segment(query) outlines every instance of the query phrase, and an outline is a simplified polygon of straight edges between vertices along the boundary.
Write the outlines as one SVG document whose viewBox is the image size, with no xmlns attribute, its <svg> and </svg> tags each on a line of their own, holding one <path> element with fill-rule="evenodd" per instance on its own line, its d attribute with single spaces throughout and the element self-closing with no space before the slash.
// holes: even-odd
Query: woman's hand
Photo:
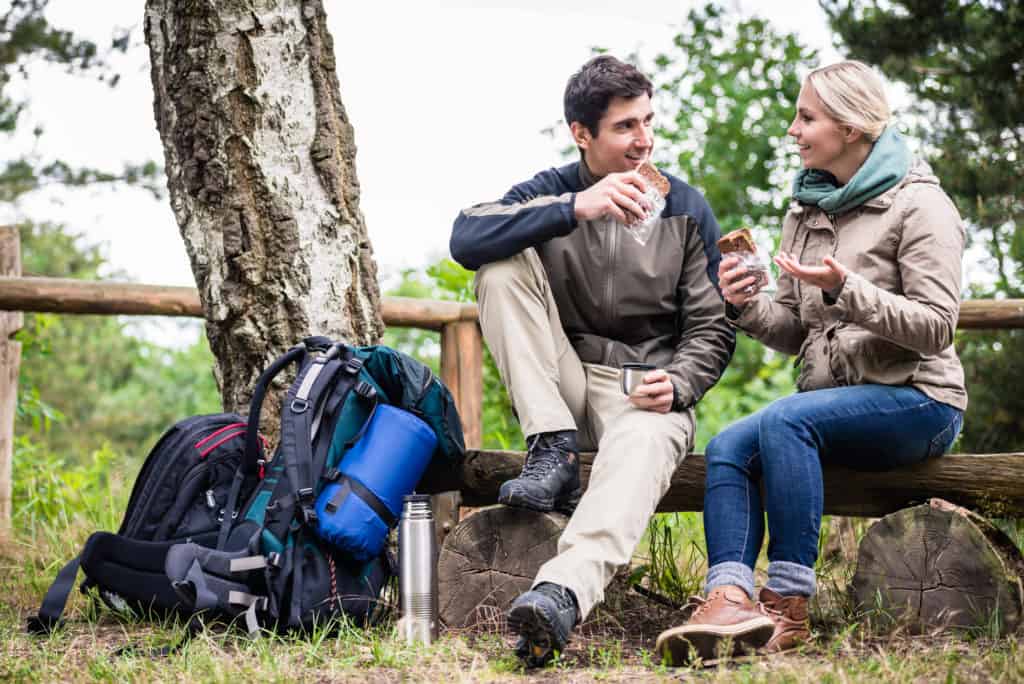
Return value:
<svg viewBox="0 0 1024 684">
<path fill-rule="evenodd" d="M 774 257 L 774 262 L 784 271 L 796 278 L 811 285 L 818 287 L 826 293 L 834 294 L 840 292 L 848 273 L 848 269 L 830 256 L 824 256 L 821 266 L 803 266 L 794 255 L 783 252 Z"/>
<path fill-rule="evenodd" d="M 633 393 L 628 396 L 628 401 L 638 408 L 663 413 L 667 413 L 671 410 L 674 397 L 673 388 L 667 372 L 662 369 L 655 369 L 646 373 L 643 379 L 643 384 L 637 386 Z"/>
<path fill-rule="evenodd" d="M 760 291 L 756 276 L 747 276 L 748 270 L 743 264 L 739 257 L 729 256 L 721 260 L 718 271 L 719 284 L 726 301 L 740 309 Z"/>
</svg>

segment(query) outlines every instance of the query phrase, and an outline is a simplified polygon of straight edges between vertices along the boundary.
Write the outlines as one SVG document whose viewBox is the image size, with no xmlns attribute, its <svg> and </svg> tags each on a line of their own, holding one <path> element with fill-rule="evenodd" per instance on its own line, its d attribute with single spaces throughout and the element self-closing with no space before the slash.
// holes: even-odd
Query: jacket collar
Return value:
<svg viewBox="0 0 1024 684">
<path fill-rule="evenodd" d="M 901 181 L 881 194 L 863 203 L 862 208 L 877 209 L 885 210 L 891 207 L 897 194 L 908 185 L 914 183 L 928 183 L 939 184 L 938 180 L 927 161 L 915 156 L 911 163 L 910 169 Z M 812 205 L 803 205 L 795 199 L 790 198 L 789 211 L 796 215 L 800 215 L 805 213 L 812 214 L 816 211 L 825 212 Z"/>
<path fill-rule="evenodd" d="M 585 161 L 585 159 L 581 158 L 578 164 L 578 170 L 579 180 L 583 189 L 589 188 L 592 185 L 599 181 L 601 177 L 597 176 L 590 170 Z"/>
</svg>

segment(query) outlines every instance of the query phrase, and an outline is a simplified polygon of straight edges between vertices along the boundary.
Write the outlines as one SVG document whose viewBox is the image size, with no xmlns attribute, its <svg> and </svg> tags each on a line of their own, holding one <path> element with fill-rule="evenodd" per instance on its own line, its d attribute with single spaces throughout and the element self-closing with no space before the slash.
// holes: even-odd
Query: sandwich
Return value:
<svg viewBox="0 0 1024 684">
<path fill-rule="evenodd" d="M 644 162 L 637 170 L 639 174 L 643 177 L 648 186 L 653 188 L 658 192 L 661 197 L 667 197 L 670 190 L 670 185 L 668 180 L 652 165 L 648 162 Z"/>
<path fill-rule="evenodd" d="M 750 230 L 746 228 L 742 228 L 730 232 L 717 241 L 717 245 L 721 253 L 724 254 L 735 252 L 748 252 L 756 254 L 756 246 L 753 240 Z"/>
<path fill-rule="evenodd" d="M 750 230 L 746 228 L 742 228 L 730 232 L 717 241 L 717 245 L 722 255 L 734 253 L 741 259 L 741 263 L 746 267 L 746 276 L 753 276 L 756 281 L 744 289 L 744 293 L 751 294 L 768 285 L 769 281 L 767 268 L 757 253 L 757 247 L 753 240 Z"/>
</svg>

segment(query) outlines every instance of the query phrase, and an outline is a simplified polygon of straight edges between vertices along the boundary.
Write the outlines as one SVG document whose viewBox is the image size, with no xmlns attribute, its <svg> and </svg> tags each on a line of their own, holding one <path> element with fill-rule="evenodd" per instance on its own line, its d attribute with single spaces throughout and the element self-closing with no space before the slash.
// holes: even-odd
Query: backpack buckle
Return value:
<svg viewBox="0 0 1024 684">
<path fill-rule="evenodd" d="M 355 388 L 357 395 L 365 399 L 370 400 L 376 397 L 377 393 L 376 389 L 371 385 L 365 381 L 359 381 Z"/>
<path fill-rule="evenodd" d="M 317 525 L 318 521 L 318 516 L 315 510 L 312 506 L 303 506 L 301 510 L 303 522 L 308 526 L 313 527 Z"/>
<path fill-rule="evenodd" d="M 363 360 L 355 356 L 351 356 L 344 364 L 343 369 L 348 373 L 354 375 L 360 371 L 363 365 Z"/>
<path fill-rule="evenodd" d="M 306 525 L 315 526 L 318 521 L 318 517 L 313 504 L 313 498 L 314 490 L 310 487 L 300 489 L 296 493 L 296 498 L 300 505 L 301 519 Z"/>
<path fill-rule="evenodd" d="M 336 468 L 332 468 L 327 470 L 323 476 L 323 479 L 328 482 L 333 482 L 337 480 L 341 475 L 340 471 Z"/>
</svg>

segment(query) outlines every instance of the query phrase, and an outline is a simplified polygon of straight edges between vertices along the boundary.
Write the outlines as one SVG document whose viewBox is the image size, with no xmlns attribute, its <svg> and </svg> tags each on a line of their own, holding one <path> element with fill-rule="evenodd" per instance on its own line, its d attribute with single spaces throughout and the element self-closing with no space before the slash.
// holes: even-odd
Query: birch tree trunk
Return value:
<svg viewBox="0 0 1024 684">
<path fill-rule="evenodd" d="M 164 146 L 170 198 L 198 287 L 225 409 L 245 412 L 257 377 L 269 360 L 311 334 L 331 336 L 357 345 L 375 342 L 383 332 L 375 264 L 360 206 L 353 133 L 341 101 L 332 42 L 321 0 L 146 0 L 145 33 L 150 52 L 155 118 Z M 268 401 L 263 414 L 276 417 L 279 403 Z"/>
</svg>

